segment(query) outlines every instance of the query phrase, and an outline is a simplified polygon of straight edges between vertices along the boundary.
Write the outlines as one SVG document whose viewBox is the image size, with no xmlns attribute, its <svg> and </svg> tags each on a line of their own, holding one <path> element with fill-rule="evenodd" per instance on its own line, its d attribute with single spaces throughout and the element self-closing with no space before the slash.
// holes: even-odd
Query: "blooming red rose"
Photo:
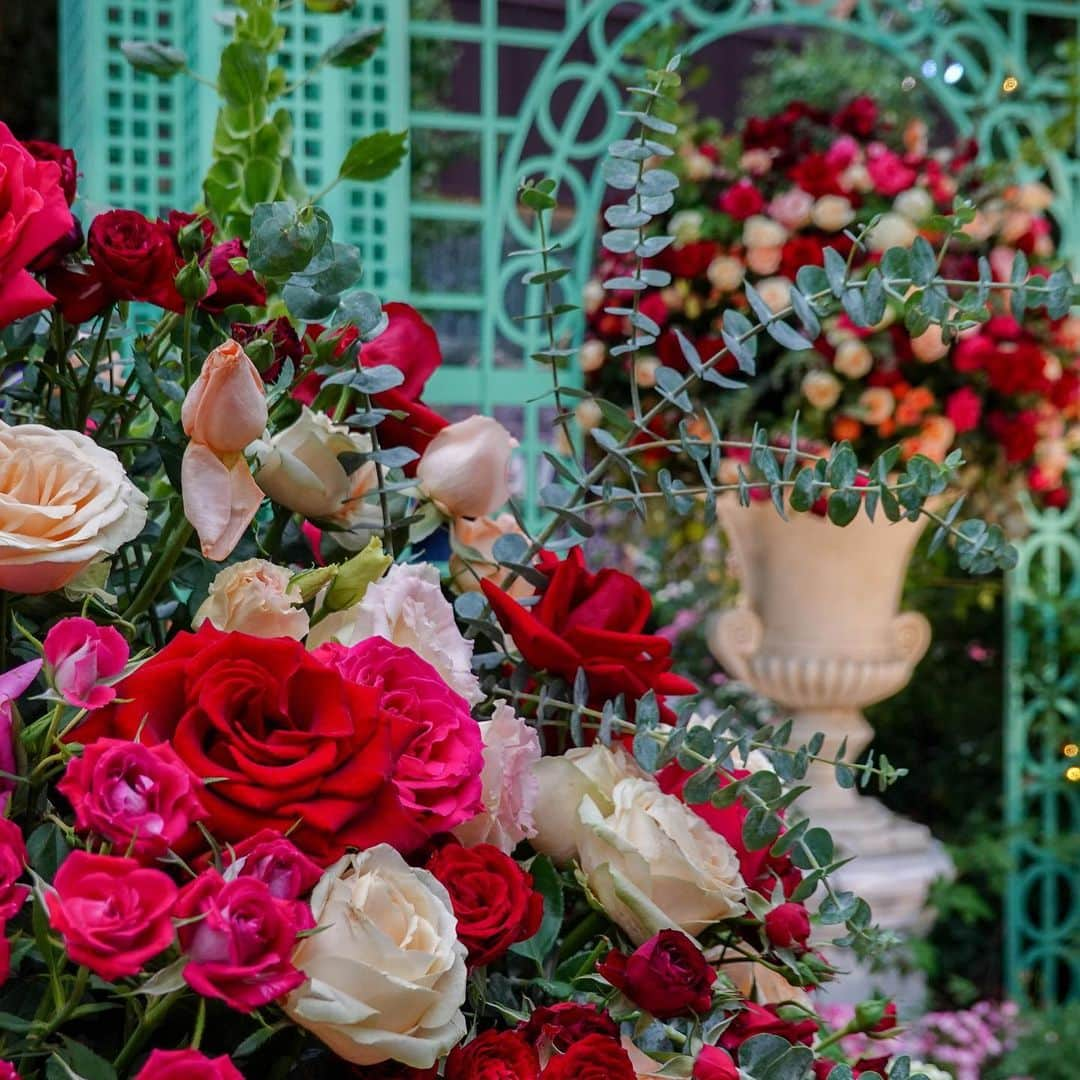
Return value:
<svg viewBox="0 0 1080 1080">
<path fill-rule="evenodd" d="M 544 1050 L 552 1049 L 562 1053 L 589 1034 L 605 1036 L 610 1039 L 618 1039 L 618 1027 L 608 1013 L 599 1007 L 575 1002 L 564 1002 L 549 1006 L 544 1006 L 534 1009 L 528 1020 L 519 1025 L 518 1029 L 531 1043 Z"/>
<path fill-rule="evenodd" d="M 179 1050 L 154 1049 L 134 1080 L 243 1080 L 243 1076 L 226 1055 L 211 1059 L 195 1049 Z"/>
<path fill-rule="evenodd" d="M 712 987 L 717 977 L 715 970 L 706 961 L 700 949 L 686 934 L 676 930 L 662 930 L 627 957 L 616 950 L 611 951 L 596 970 L 637 1005 L 659 1019 L 663 1020 L 695 1013 L 707 1014 L 712 1002 Z"/>
<path fill-rule="evenodd" d="M 739 180 L 720 195 L 717 201 L 717 209 L 737 220 L 741 221 L 761 212 L 765 205 L 765 200 L 760 190 L 749 180 L 744 178 Z"/>
<path fill-rule="evenodd" d="M 532 877 L 512 858 L 491 844 L 480 844 L 470 848 L 451 843 L 434 853 L 427 863 L 427 869 L 447 888 L 457 922 L 457 937 L 468 950 L 471 967 L 484 966 L 503 956 L 513 944 L 530 938 L 538 931 L 543 914 L 543 898 L 533 887 Z"/>
<path fill-rule="evenodd" d="M 397 809 L 389 779 L 391 771 L 390 731 L 379 710 L 379 690 L 355 684 L 310 654 L 298 641 L 220 632 L 208 620 L 194 633 L 182 633 L 118 685 L 119 699 L 90 715 L 74 736 L 86 745 L 103 736 L 131 739 L 141 730 L 143 743 L 169 742 L 185 765 L 199 778 L 222 778 L 201 792 L 210 830 L 221 843 L 239 842 L 266 827 L 288 834 L 297 847 L 321 863 L 330 863 L 350 845 L 365 846 L 381 835 L 380 815 Z M 202 847 L 201 837 L 189 836 L 189 849 Z"/>
<path fill-rule="evenodd" d="M 54 161 L 40 161 L 16 139 L 5 124 L 0 123 L 0 304 L 0 328 L 53 304 L 54 296 L 43 288 L 27 269 L 35 260 L 69 233 L 74 223 L 65 194 L 61 166 Z"/>
<path fill-rule="evenodd" d="M 66 260 L 48 268 L 45 274 L 46 286 L 54 298 L 64 319 L 73 326 L 95 319 L 112 301 L 112 296 L 96 266 L 75 260 Z"/>
<path fill-rule="evenodd" d="M 813 1019 L 787 1020 L 781 1018 L 775 1005 L 764 1006 L 746 1002 L 720 1038 L 721 1047 L 734 1051 L 746 1040 L 759 1034 L 771 1034 L 779 1036 L 791 1043 L 811 1043 L 818 1030 L 818 1024 Z"/>
<path fill-rule="evenodd" d="M 137 211 L 115 210 L 98 215 L 91 224 L 88 235 L 88 250 L 99 276 L 114 300 L 144 300 L 172 311 L 183 311 L 185 304 L 176 289 L 174 280 L 183 263 L 173 235 L 165 223 L 151 221 Z"/>
<path fill-rule="evenodd" d="M 954 425 L 957 434 L 962 434 L 975 429 L 978 425 L 981 417 L 982 407 L 982 398 L 972 387 L 964 386 L 950 394 L 946 401 L 945 412 L 947 417 Z"/>
<path fill-rule="evenodd" d="M 804 156 L 788 170 L 788 176 L 801 188 L 817 198 L 826 195 L 847 195 L 840 181 L 841 169 L 823 153 L 811 153 Z"/>
<path fill-rule="evenodd" d="M 832 122 L 834 126 L 840 130 L 865 139 L 873 134 L 878 118 L 878 108 L 874 99 L 867 95 L 858 95 L 834 114 Z"/>
<path fill-rule="evenodd" d="M 131 858 L 90 854 L 75 850 L 63 861 L 45 898 L 51 927 L 63 937 L 67 953 L 75 963 L 82 964 L 109 982 L 138 973 L 146 962 L 169 947 L 175 935 L 171 917 L 177 898 L 176 884 L 161 870 L 143 867 Z"/>
<path fill-rule="evenodd" d="M 364 1080 L 437 1080 L 438 1074 L 438 1064 L 429 1069 L 415 1068 L 402 1063 L 388 1060 L 382 1063 L 370 1066 L 351 1066 L 350 1075 Z"/>
<path fill-rule="evenodd" d="M 985 368 L 992 388 L 1002 395 L 1009 396 L 1028 394 L 1046 395 L 1051 384 L 1046 372 L 1048 360 L 1052 360 L 1037 341 L 1029 340 L 1002 343 L 985 357 Z"/>
<path fill-rule="evenodd" d="M 179 843 L 194 822 L 207 816 L 199 801 L 200 784 L 167 744 L 147 746 L 124 739 L 101 739 L 86 746 L 82 755 L 72 758 L 58 787 L 75 809 L 75 826 L 82 833 L 92 833 L 143 860 L 160 856 Z"/>
<path fill-rule="evenodd" d="M 808 912 L 803 904 L 791 902 L 785 902 L 768 912 L 764 920 L 765 933 L 773 946 L 779 948 L 805 948 L 811 928 Z"/>
<path fill-rule="evenodd" d="M 436 669 L 411 650 L 374 636 L 348 648 L 334 643 L 321 647 L 314 655 L 354 684 L 376 689 L 380 696 L 381 724 L 388 731 L 393 753 L 392 784 L 396 799 L 387 799 L 363 847 L 386 841 L 405 853 L 416 849 L 434 834 L 447 831 L 476 815 L 481 809 L 482 792 L 483 744 L 478 722 L 471 715 L 469 704 L 448 686 Z"/>
<path fill-rule="evenodd" d="M 0 923 L 5 922 L 18 912 L 29 894 L 29 887 L 18 882 L 28 861 L 27 853 L 21 830 L 15 822 L 6 818 L 0 818 Z"/>
<path fill-rule="evenodd" d="M 731 1056 L 723 1049 L 713 1046 L 705 1046 L 699 1053 L 694 1063 L 692 1075 L 692 1080 L 739 1080 L 739 1070 Z"/>
<path fill-rule="evenodd" d="M 683 244 L 673 244 L 649 261 L 649 265 L 668 271 L 673 277 L 691 279 L 704 276 L 719 249 L 717 244 L 711 241 L 697 241 Z"/>
<path fill-rule="evenodd" d="M 487 1030 L 467 1045 L 455 1047 L 446 1060 L 445 1080 L 537 1080 L 540 1074 L 539 1058 L 535 1049 L 518 1032 Z"/>
<path fill-rule="evenodd" d="M 602 703 L 624 693 L 628 702 L 634 702 L 652 688 L 658 695 L 695 693 L 695 685 L 671 672 L 671 643 L 662 637 L 642 632 L 651 614 L 651 595 L 629 574 L 606 568 L 595 574 L 586 571 L 583 550 L 576 545 L 561 562 L 553 552 L 541 551 L 535 566 L 549 580 L 538 604 L 526 609 L 490 581 L 482 582 L 483 591 L 503 628 L 512 636 L 518 649 L 531 665 L 572 681 L 579 669 L 584 669 L 593 703 Z"/>
<path fill-rule="evenodd" d="M 275 898 L 266 882 L 246 875 L 227 882 L 216 870 L 207 870 L 183 889 L 174 909 L 177 920 L 195 920 L 179 926 L 179 944 L 188 961 L 183 968 L 184 980 L 202 996 L 218 998 L 239 1011 L 250 1012 L 290 992 L 305 981 L 306 976 L 290 963 L 298 934 L 315 926 L 310 907 Z"/>
<path fill-rule="evenodd" d="M 636 1072 L 627 1053 L 618 1040 L 597 1034 L 590 1034 L 570 1046 L 566 1052 L 552 1057 L 542 1075 L 545 1080 L 636 1080 Z"/>
<path fill-rule="evenodd" d="M 55 162 L 60 168 L 60 185 L 69 206 L 75 201 L 78 172 L 76 158 L 73 150 L 61 147 L 54 143 L 42 140 L 26 140 L 21 144 L 38 162 Z"/>
<path fill-rule="evenodd" d="M 240 239 L 232 239 L 213 248 L 209 258 L 208 268 L 214 287 L 200 303 L 200 307 L 210 312 L 221 312 L 232 305 L 264 306 L 266 302 L 266 291 L 250 269 L 239 274 L 230 264 L 230 260 L 247 257 L 246 247 Z"/>
<path fill-rule="evenodd" d="M 804 234 L 797 234 L 784 243 L 781 255 L 780 274 L 794 281 L 800 267 L 808 265 L 824 266 L 824 243 L 821 237 Z"/>
</svg>

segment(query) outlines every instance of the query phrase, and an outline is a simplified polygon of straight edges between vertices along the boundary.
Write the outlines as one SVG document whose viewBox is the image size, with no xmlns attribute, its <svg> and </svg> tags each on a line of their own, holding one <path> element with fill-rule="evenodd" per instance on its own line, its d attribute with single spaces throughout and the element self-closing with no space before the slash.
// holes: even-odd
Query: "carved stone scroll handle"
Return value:
<svg viewBox="0 0 1080 1080">
<path fill-rule="evenodd" d="M 710 649 L 733 677 L 744 682 L 751 682 L 748 662 L 761 646 L 764 635 L 764 626 L 758 615 L 748 607 L 738 607 L 716 614 L 710 621 L 707 632 Z"/>
</svg>

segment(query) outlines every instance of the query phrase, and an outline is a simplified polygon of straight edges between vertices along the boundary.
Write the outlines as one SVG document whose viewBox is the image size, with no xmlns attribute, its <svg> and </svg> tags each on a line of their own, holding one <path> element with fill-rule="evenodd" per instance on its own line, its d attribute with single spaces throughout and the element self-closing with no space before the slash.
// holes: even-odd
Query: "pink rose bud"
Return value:
<svg viewBox="0 0 1080 1080">
<path fill-rule="evenodd" d="M 263 498 L 263 492 L 255 482 L 243 454 L 238 452 L 221 457 L 205 444 L 192 440 L 185 449 L 181 469 L 181 479 L 185 515 L 199 536 L 202 553 L 208 559 L 221 562 L 231 553 L 251 521 Z"/>
<path fill-rule="evenodd" d="M 194 441 L 205 445 L 218 454 L 238 453 L 264 432 L 268 416 L 264 384 L 255 366 L 238 343 L 230 339 L 207 355 L 200 375 L 186 394 L 181 414 L 184 431 Z"/>
<path fill-rule="evenodd" d="M 122 674 L 130 655 L 128 643 L 114 627 L 100 626 L 88 618 L 70 617 L 61 620 L 50 629 L 44 641 L 44 655 L 47 675 L 52 685 L 68 704 L 81 708 L 94 709 L 104 706 L 116 698 L 116 690 L 107 682 Z"/>
<path fill-rule="evenodd" d="M 694 1064 L 692 1075 L 692 1080 L 739 1080 L 740 1076 L 739 1070 L 729 1053 L 721 1048 L 713 1046 L 704 1046 L 700 1052 Z"/>
<path fill-rule="evenodd" d="M 767 937 L 773 946 L 779 948 L 805 947 L 811 929 L 809 917 L 806 909 L 801 903 L 785 902 L 767 913 L 764 920 L 764 926 Z"/>
<path fill-rule="evenodd" d="M 13 730 L 15 701 L 29 688 L 42 666 L 42 660 L 36 659 L 15 667 L 0 676 L 0 772 L 8 775 L 0 776 L 0 813 L 8 802 L 8 797 L 15 787 L 15 781 L 9 778 L 16 774 L 16 761 Z"/>
<path fill-rule="evenodd" d="M 511 452 L 518 443 L 501 424 L 489 417 L 477 415 L 450 425 L 437 434 L 424 452 L 417 467 L 416 477 L 421 488 L 446 515 L 453 517 L 482 517 L 500 508 L 509 498 L 507 474 Z"/>
</svg>

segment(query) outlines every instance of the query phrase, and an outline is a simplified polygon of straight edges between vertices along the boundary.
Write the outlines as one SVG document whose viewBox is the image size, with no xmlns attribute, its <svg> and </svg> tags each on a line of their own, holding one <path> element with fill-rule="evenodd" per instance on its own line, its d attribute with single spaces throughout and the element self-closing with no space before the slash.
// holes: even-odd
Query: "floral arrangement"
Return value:
<svg viewBox="0 0 1080 1080">
<path fill-rule="evenodd" d="M 888 293 L 881 317 L 860 325 L 844 311 L 822 321 L 809 352 L 793 352 L 788 341 L 769 341 L 760 373 L 748 380 L 732 355 L 722 373 L 747 385 L 743 393 L 701 396 L 693 429 L 707 434 L 706 410 L 725 435 L 747 435 L 752 421 L 780 434 L 798 409 L 804 438 L 817 445 L 848 440 L 865 463 L 896 441 L 905 460 L 918 452 L 940 462 L 957 447 L 971 464 L 963 484 L 993 492 L 1000 507 L 1018 484 L 1051 506 L 1067 502 L 1066 468 L 1080 444 L 1080 370 L 1077 359 L 1080 324 L 1074 316 L 1017 318 L 1022 302 L 997 288 L 1029 271 L 1048 276 L 1055 262 L 1050 190 L 1040 183 L 1016 183 L 977 164 L 975 143 L 931 149 L 925 123 L 889 124 L 869 96 L 859 96 L 831 112 L 795 101 L 773 115 L 751 117 L 737 134 L 725 135 L 710 121 L 690 126 L 672 166 L 683 181 L 678 196 L 655 226 L 675 241 L 647 261 L 671 275 L 671 283 L 644 292 L 637 307 L 657 341 L 636 366 L 636 382 L 647 394 L 653 390 L 657 366 L 685 369 L 678 334 L 683 334 L 705 355 L 720 346 L 738 311 L 777 312 L 788 306 L 800 267 L 825 265 L 825 250 L 831 247 L 852 270 L 879 266 L 887 248 L 911 246 L 918 238 L 940 243 L 943 219 L 959 195 L 972 202 L 969 218 L 943 249 L 937 266 L 944 278 L 967 281 L 984 276 L 967 328 L 943 334 L 902 292 Z M 579 354 L 590 385 L 615 402 L 628 402 L 626 361 L 616 347 L 627 331 L 627 317 L 605 312 L 598 280 L 586 293 L 591 335 Z M 627 256 L 615 250 L 599 258 L 598 278 L 617 276 Z M 675 423 L 669 411 L 657 418 L 663 433 Z"/>
<path fill-rule="evenodd" d="M 830 882 L 840 859 L 827 832 L 798 817 L 799 784 L 822 745 L 789 746 L 790 724 L 741 733 L 692 710 L 695 685 L 672 669 L 670 640 L 651 631 L 652 597 L 629 573 L 588 567 L 575 537 L 588 534 L 590 508 L 686 498 L 670 481 L 643 487 L 633 442 L 654 417 L 636 412 L 623 438 L 595 436 L 604 454 L 591 466 L 552 455 L 562 481 L 545 492 L 546 524 L 531 534 L 506 482 L 513 437 L 481 414 L 450 424 L 420 400 L 439 345 L 419 313 L 359 290 L 360 253 L 333 238 L 332 221 L 301 188 L 291 163 L 275 0 L 245 0 L 219 64 L 221 112 L 201 210 L 153 221 L 123 208 L 98 214 L 83 235 L 71 208 L 78 166 L 67 150 L 21 142 L 0 126 L 0 200 L 10 241 L 0 267 L 0 335 L 4 420 L 0 427 L 0 761 L 4 814 L 0 819 L 0 1075 L 82 1080 L 338 1076 L 624 1080 L 660 1073 L 704 1080 L 911 1077 L 907 1059 L 841 1061 L 840 1035 L 887 1036 L 896 1018 L 886 1001 L 867 1002 L 840 1033 L 825 1034 L 806 992 L 835 975 L 818 946 L 829 939 L 867 956 L 888 945 L 863 901 Z M 982 573 L 1016 558 L 997 529 L 925 506 L 951 482 L 956 468 L 915 456 L 897 476 L 859 474 L 847 446 L 816 456 L 756 442 L 752 458 L 765 477 L 738 485 L 808 505 L 823 497 L 840 524 L 861 512 L 931 516 L 966 568 Z M 648 77 L 639 143 L 615 143 L 604 170 L 629 195 L 621 218 L 642 229 L 678 181 L 643 158 L 672 152 L 653 108 L 678 81 L 677 59 Z M 552 286 L 562 276 L 545 236 L 556 184 L 543 179 L 520 192 L 541 236 L 529 282 L 540 300 L 561 423 L 568 423 Z M 404 133 L 377 132 L 349 148 L 339 183 L 388 176 L 404 156 Z M 177 50 L 144 41 L 124 46 L 135 67 L 171 79 L 187 66 Z M 356 30 L 327 50 L 323 63 L 354 66 L 371 58 L 379 35 Z M 892 766 L 836 761 L 838 781 L 892 783 Z M 447 572 L 423 559 L 424 541 L 441 529 L 454 546 Z M 718 354 L 667 391 L 676 403 L 714 373 Z M 750 326 L 735 345 L 742 356 L 760 334 L 797 334 L 786 321 Z M 687 438 L 671 452 L 706 462 L 720 448 Z M 1032 303 L 1061 304 L 1056 284 L 1031 282 Z M 656 281 L 656 271 L 635 265 L 632 282 Z M 834 302 L 815 292 L 802 316 Z M 863 285 L 837 286 L 850 305 Z M 887 285 L 912 284 L 904 268 Z"/>
</svg>

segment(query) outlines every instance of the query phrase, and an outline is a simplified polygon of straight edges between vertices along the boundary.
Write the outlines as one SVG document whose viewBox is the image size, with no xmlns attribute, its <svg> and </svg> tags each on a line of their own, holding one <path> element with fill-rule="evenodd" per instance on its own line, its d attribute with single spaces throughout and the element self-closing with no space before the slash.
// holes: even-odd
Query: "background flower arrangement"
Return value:
<svg viewBox="0 0 1080 1080">
<path fill-rule="evenodd" d="M 5 1075 L 97 1078 L 256 1075 L 627 1077 L 657 1073 L 727 1080 L 882 1075 L 884 1057 L 843 1063 L 839 1040 L 857 1031 L 884 1037 L 896 1024 L 885 1001 L 869 1002 L 837 1031 L 821 1024 L 804 993 L 833 975 L 810 936 L 834 925 L 861 954 L 883 947 L 865 903 L 832 887 L 833 841 L 793 811 L 814 746 L 789 748 L 785 727 L 735 733 L 677 701 L 697 688 L 672 669 L 669 639 L 651 631 L 652 598 L 628 573 L 588 569 L 573 536 L 589 534 L 589 508 L 686 500 L 670 478 L 643 486 L 636 441 L 656 417 L 636 407 L 621 437 L 594 435 L 602 454 L 586 471 L 574 448 L 545 497 L 549 521 L 532 537 L 507 492 L 510 434 L 482 415 L 450 425 L 419 400 L 439 355 L 435 337 L 417 313 L 357 290 L 359 252 L 333 240 L 332 222 L 300 188 L 290 160 L 284 77 L 272 60 L 282 36 L 272 0 L 247 0 L 216 82 L 223 102 L 203 211 L 152 221 L 129 210 L 106 211 L 81 230 L 70 210 L 78 164 L 59 148 L 27 146 L 0 130 L 4 193 L 13 241 L 0 268 L 4 389 L 0 736 L 7 815 L 0 826 L 0 906 L 7 977 L 0 996 Z M 822 496 L 840 524 L 862 511 L 931 516 L 971 570 L 1010 564 L 1000 530 L 925 509 L 956 468 L 916 456 L 898 477 L 858 474 L 848 446 L 817 457 L 755 441 L 751 461 L 763 476 L 733 486 L 810 506 Z M 622 290 L 659 282 L 642 229 L 669 206 L 678 178 L 643 161 L 667 153 L 671 125 L 652 110 L 678 82 L 675 62 L 650 76 L 637 139 L 613 146 L 607 177 L 629 195 L 619 216 L 641 250 Z M 552 370 L 565 361 L 549 287 L 563 275 L 543 232 L 555 185 L 543 180 L 521 192 L 541 231 L 528 282 L 542 292 Z M 351 147 L 338 181 L 384 176 L 402 161 L 405 135 L 380 132 Z M 688 354 L 689 374 L 657 379 L 678 409 L 724 358 Z M 437 529 L 452 533 L 454 607 L 420 548 Z M 861 296 L 866 284 L 839 278 L 797 310 L 803 323 Z M 145 41 L 125 47 L 130 61 L 165 78 L 181 74 L 184 57 Z M 378 34 L 359 32 L 332 46 L 323 62 L 352 65 L 369 59 Z M 799 335 L 772 315 L 731 339 L 741 358 L 759 337 Z M 664 451 L 710 465 L 721 447 L 682 433 Z M 916 280 L 895 251 L 889 285 L 930 297 L 946 283 Z M 837 776 L 891 782 L 897 771 L 839 762 Z M 134 301 L 161 310 L 133 336 L 123 316 Z M 1031 283 L 1031 302 L 1060 306 L 1060 285 Z M 892 1080 L 911 1075 L 901 1058 L 888 1067 Z M 566 390 L 552 389 L 567 425 Z"/>
</svg>

